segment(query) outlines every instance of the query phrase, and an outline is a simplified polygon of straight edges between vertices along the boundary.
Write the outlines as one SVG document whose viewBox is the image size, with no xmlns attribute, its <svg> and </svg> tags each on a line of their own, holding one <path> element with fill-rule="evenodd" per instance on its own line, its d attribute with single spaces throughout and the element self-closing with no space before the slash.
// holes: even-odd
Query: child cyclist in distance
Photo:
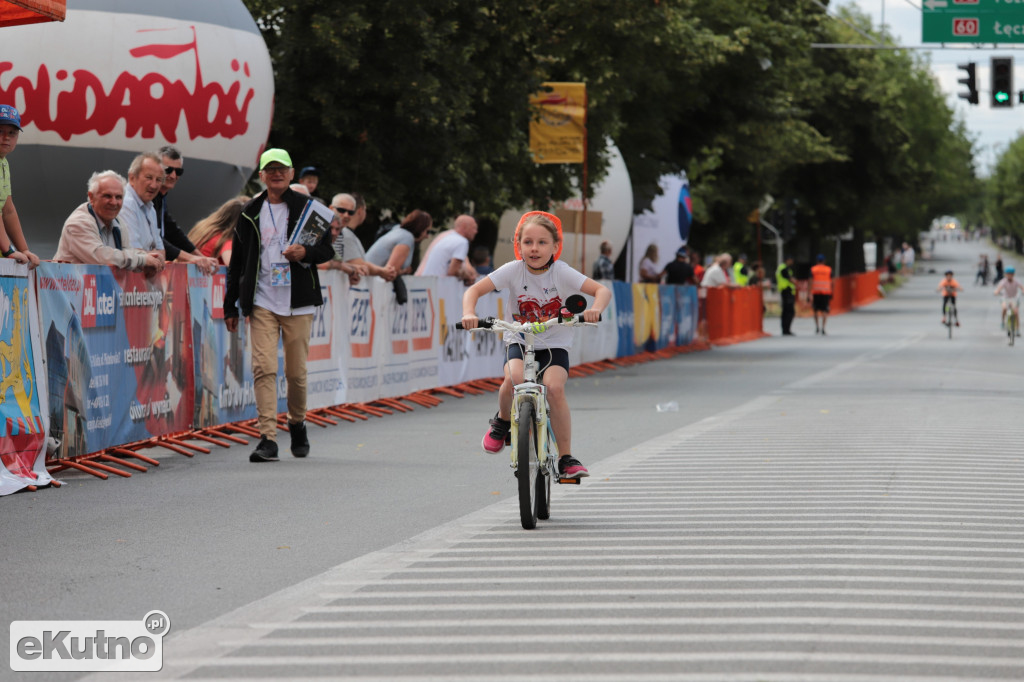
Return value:
<svg viewBox="0 0 1024 682">
<path fill-rule="evenodd" d="M 963 291 L 962 286 L 954 279 L 952 270 L 947 270 L 937 289 L 943 294 L 943 300 L 942 307 L 943 317 L 942 321 L 944 325 L 947 305 L 951 303 L 954 307 L 954 312 L 955 326 L 959 327 L 958 314 L 955 307 L 957 292 Z"/>
<path fill-rule="evenodd" d="M 611 300 L 611 291 L 558 259 L 562 248 L 561 223 L 556 216 L 540 211 L 531 211 L 522 216 L 516 229 L 514 244 L 516 260 L 505 264 L 476 282 L 464 293 L 462 324 L 466 330 L 479 326 L 475 308 L 480 297 L 492 291 L 507 290 L 509 294 L 508 314 L 516 322 L 538 322 L 558 316 L 564 302 L 569 296 L 582 293 L 594 298 L 594 306 L 583 313 L 584 321 L 596 323 Z M 559 474 L 568 478 L 588 476 L 588 471 L 571 453 L 571 418 L 565 390 L 569 367 L 568 353 L 573 337 L 572 327 L 559 328 L 556 323 L 538 341 L 535 356 L 542 373 L 540 381 L 546 386 L 552 428 L 560 451 Z M 498 453 L 504 448 L 506 436 L 509 432 L 514 385 L 524 381 L 523 347 L 514 335 L 505 333 L 506 361 L 504 367 L 504 381 L 499 392 L 499 409 L 483 438 L 482 444 L 485 452 Z"/>
<path fill-rule="evenodd" d="M 1019 320 L 1019 301 L 1024 292 L 1024 288 L 1019 281 L 1015 281 L 1015 267 L 1009 266 L 1004 269 L 1004 277 L 998 284 L 993 292 L 994 296 L 1002 295 L 1002 310 L 1001 327 L 1005 329 L 1006 316 L 1008 307 L 1012 307 Z"/>
</svg>

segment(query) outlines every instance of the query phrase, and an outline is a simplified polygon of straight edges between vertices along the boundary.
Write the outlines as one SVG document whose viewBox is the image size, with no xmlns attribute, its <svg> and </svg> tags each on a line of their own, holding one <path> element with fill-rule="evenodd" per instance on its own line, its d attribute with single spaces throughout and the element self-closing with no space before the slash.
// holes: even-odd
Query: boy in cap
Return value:
<svg viewBox="0 0 1024 682">
<path fill-rule="evenodd" d="M 318 186 L 319 178 L 319 171 L 316 167 L 308 166 L 303 168 L 300 172 L 298 182 L 307 188 L 310 196 L 315 196 L 316 190 Z"/>
<path fill-rule="evenodd" d="M 16 146 L 22 129 L 20 113 L 13 106 L 0 104 L 0 229 L 0 255 L 28 265 L 29 269 L 35 268 L 40 262 L 39 258 L 29 250 L 11 193 L 11 176 L 7 156 Z"/>
</svg>

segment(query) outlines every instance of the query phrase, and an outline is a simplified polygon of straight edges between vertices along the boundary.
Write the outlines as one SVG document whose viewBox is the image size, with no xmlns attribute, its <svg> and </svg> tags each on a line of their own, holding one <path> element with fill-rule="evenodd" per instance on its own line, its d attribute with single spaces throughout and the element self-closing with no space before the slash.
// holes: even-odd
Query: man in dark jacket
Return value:
<svg viewBox="0 0 1024 682">
<path fill-rule="evenodd" d="M 156 212 L 158 229 L 162 237 L 167 261 L 177 261 L 183 263 L 194 263 L 204 274 L 212 274 L 219 267 L 216 259 L 203 256 L 196 248 L 168 211 L 166 194 L 175 187 L 178 180 L 184 173 L 182 154 L 174 147 L 169 145 L 161 148 L 157 153 L 161 159 L 161 165 L 165 174 L 163 183 L 153 200 L 153 205 Z"/>
<path fill-rule="evenodd" d="M 283 337 L 284 365 L 287 382 L 288 423 L 292 455 L 304 458 L 310 450 L 305 425 L 306 401 L 306 366 L 314 308 L 323 304 L 316 265 L 328 261 L 334 254 L 328 230 L 311 248 L 290 241 L 300 214 L 310 199 L 288 188 L 295 173 L 289 154 L 281 149 L 269 149 L 260 156 L 260 179 L 268 188 L 244 206 L 233 236 L 232 256 L 226 282 L 223 307 L 226 327 L 231 334 L 238 330 L 239 312 L 250 319 L 254 387 L 261 440 L 250 458 L 251 462 L 277 461 L 277 350 L 279 338 Z"/>
</svg>

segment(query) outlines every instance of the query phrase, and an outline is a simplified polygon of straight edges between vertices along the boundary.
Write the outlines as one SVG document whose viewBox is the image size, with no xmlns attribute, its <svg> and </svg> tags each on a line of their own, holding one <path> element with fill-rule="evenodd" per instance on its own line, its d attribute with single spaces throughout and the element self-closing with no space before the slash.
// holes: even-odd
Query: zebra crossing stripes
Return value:
<svg viewBox="0 0 1024 682">
<path fill-rule="evenodd" d="M 332 571 L 272 606 L 243 610 L 202 634 L 205 643 L 167 672 L 194 679 L 259 678 L 375 680 L 639 680 L 861 682 L 1024 679 L 1024 459 L 1015 452 L 1016 435 L 996 417 L 993 428 L 978 435 L 938 407 L 927 420 L 896 424 L 890 401 L 814 395 L 812 382 L 799 394 L 765 396 L 610 458 L 593 469 L 591 479 L 577 489 L 556 488 L 552 519 L 530 533 L 519 528 L 514 500 L 507 500 L 428 535 Z M 819 432 L 823 417 L 831 423 L 829 437 L 842 446 L 823 447 Z M 982 406 L 996 415 L 1004 406 L 995 401 Z"/>
</svg>

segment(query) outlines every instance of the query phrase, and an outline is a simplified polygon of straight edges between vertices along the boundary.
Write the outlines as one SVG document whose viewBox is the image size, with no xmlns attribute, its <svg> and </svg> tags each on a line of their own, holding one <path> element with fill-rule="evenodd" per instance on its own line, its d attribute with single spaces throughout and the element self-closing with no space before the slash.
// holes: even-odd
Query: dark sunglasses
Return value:
<svg viewBox="0 0 1024 682">
<path fill-rule="evenodd" d="M 182 168 L 168 167 L 164 167 L 165 174 L 169 175 L 173 173 L 180 177 L 184 174 L 184 169 Z"/>
<path fill-rule="evenodd" d="M 332 206 L 333 209 L 339 213 L 346 214 L 351 216 L 355 214 L 357 210 L 353 209 L 341 208 L 340 207 Z"/>
</svg>

